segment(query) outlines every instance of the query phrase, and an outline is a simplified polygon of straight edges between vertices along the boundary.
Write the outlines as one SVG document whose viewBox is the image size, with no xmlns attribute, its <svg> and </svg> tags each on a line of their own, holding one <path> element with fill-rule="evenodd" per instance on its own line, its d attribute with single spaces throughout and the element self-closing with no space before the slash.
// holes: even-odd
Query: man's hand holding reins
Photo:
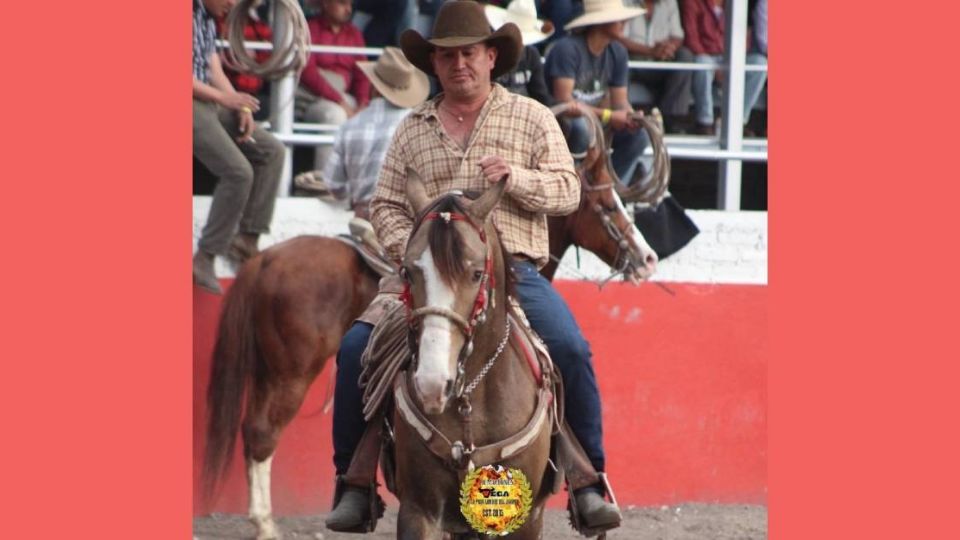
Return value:
<svg viewBox="0 0 960 540">
<path fill-rule="evenodd" d="M 479 162 L 481 173 L 488 182 L 495 183 L 502 180 L 506 181 L 511 173 L 511 167 L 501 156 L 483 156 Z"/>
</svg>

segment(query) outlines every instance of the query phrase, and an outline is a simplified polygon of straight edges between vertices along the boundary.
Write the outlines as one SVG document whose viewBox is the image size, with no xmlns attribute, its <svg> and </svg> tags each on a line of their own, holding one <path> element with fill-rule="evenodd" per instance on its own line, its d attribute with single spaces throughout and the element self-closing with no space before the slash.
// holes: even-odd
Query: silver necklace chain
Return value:
<svg viewBox="0 0 960 540">
<path fill-rule="evenodd" d="M 509 338 L 511 325 L 509 315 L 506 316 L 506 328 L 505 333 L 494 354 L 483 367 L 480 372 L 468 386 L 464 390 L 462 394 L 464 396 L 468 396 L 476 387 L 491 368 L 497 359 L 501 354 L 507 343 Z"/>
<path fill-rule="evenodd" d="M 453 112 L 449 107 L 445 107 L 441 105 L 437 108 L 445 112 L 450 116 L 451 116 L 459 122 L 461 123 L 465 120 L 463 115 L 459 115 Z"/>
</svg>

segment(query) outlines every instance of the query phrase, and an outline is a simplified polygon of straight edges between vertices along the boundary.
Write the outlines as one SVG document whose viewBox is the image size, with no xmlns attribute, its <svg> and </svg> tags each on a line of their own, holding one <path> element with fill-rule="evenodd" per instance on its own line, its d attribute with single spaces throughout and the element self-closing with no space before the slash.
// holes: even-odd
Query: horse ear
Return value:
<svg viewBox="0 0 960 540">
<path fill-rule="evenodd" d="M 468 211 L 471 216 L 476 220 L 480 222 L 484 222 L 499 202 L 504 194 L 507 180 L 505 179 L 495 183 L 470 204 Z"/>
<path fill-rule="evenodd" d="M 405 186 L 406 195 L 417 215 L 428 205 L 430 201 L 423 182 L 420 176 L 413 169 L 408 167 L 406 170 L 407 180 Z"/>
</svg>

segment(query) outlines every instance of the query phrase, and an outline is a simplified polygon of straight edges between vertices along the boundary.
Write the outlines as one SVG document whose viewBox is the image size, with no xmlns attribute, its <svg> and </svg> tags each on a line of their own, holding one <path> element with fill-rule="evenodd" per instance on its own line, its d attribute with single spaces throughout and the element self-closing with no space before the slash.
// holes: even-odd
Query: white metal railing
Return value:
<svg viewBox="0 0 960 540">
<path fill-rule="evenodd" d="M 723 71 L 728 69 L 727 66 L 721 63 L 679 62 L 665 62 L 632 60 L 628 62 L 628 67 L 632 69 L 688 71 L 707 70 Z M 747 64 L 744 71 L 767 71 L 767 64 Z"/>
<path fill-rule="evenodd" d="M 715 64 L 692 62 L 671 62 L 632 60 L 628 62 L 628 68 L 635 69 L 664 70 L 726 70 L 727 66 L 719 63 Z M 325 45 L 311 45 L 308 50 L 312 53 L 345 54 L 370 56 L 376 57 L 382 54 L 383 48 L 349 47 Z M 251 41 L 244 41 L 244 47 L 250 50 L 259 51 L 269 51 L 273 49 L 273 45 L 269 42 Z M 768 67 L 764 64 L 752 64 L 746 66 L 746 71 L 766 71 Z M 229 43 L 225 40 L 217 40 L 217 46 L 224 49 L 229 47 Z"/>
<path fill-rule="evenodd" d="M 673 70 L 725 70 L 731 73 L 723 82 L 723 116 L 722 131 L 719 136 L 705 137 L 683 137 L 665 136 L 665 142 L 671 157 L 704 160 L 717 160 L 722 162 L 719 181 L 718 207 L 727 210 L 738 210 L 740 206 L 742 161 L 767 161 L 767 145 L 765 139 L 744 139 L 742 133 L 744 76 L 747 71 L 767 71 L 767 64 L 746 65 L 747 0 L 732 0 L 725 11 L 727 29 L 724 60 L 715 64 L 679 62 L 628 61 L 628 67 L 632 69 Z M 287 146 L 332 144 L 338 126 L 294 122 L 292 102 L 295 91 L 295 77 L 291 74 L 272 84 L 270 120 L 273 134 Z M 310 45 L 309 52 L 377 56 L 383 53 L 381 48 Z M 289 196 L 292 181 L 292 156 L 288 151 L 279 192 L 281 196 Z M 273 44 L 265 42 L 243 42 L 251 50 L 273 50 Z M 217 45 L 222 48 L 230 47 L 227 41 L 218 39 Z M 283 28 L 276 28 L 277 35 L 291 35 Z M 283 24 L 284 17 L 273 17 L 273 20 Z"/>
</svg>

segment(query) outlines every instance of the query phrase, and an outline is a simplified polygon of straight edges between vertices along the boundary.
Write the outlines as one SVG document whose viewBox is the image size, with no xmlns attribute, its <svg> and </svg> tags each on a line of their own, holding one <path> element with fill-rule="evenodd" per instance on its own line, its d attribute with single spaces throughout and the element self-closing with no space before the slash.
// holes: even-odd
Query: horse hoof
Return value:
<svg viewBox="0 0 960 540">
<path fill-rule="evenodd" d="M 255 540 L 282 540 L 282 536 L 276 525 L 271 519 L 267 521 L 255 521 L 255 526 L 256 524 L 258 532 Z"/>
</svg>

